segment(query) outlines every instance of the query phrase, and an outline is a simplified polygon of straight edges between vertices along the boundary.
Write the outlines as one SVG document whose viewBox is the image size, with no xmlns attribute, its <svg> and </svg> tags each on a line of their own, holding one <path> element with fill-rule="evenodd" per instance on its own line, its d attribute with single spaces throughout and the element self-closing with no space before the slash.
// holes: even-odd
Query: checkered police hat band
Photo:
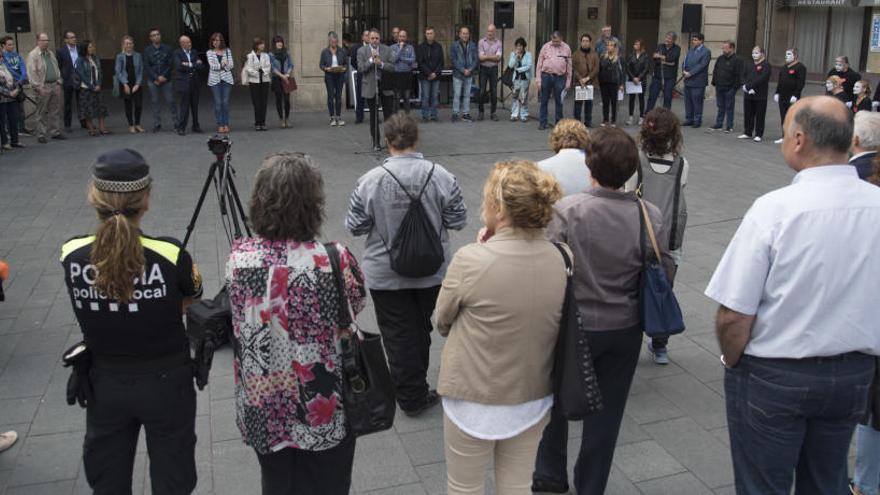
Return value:
<svg viewBox="0 0 880 495">
<path fill-rule="evenodd" d="M 135 192 L 145 189 L 152 182 L 149 175 L 134 181 L 113 181 L 101 179 L 93 177 L 95 188 L 101 191 L 108 192 L 126 193 Z"/>
</svg>

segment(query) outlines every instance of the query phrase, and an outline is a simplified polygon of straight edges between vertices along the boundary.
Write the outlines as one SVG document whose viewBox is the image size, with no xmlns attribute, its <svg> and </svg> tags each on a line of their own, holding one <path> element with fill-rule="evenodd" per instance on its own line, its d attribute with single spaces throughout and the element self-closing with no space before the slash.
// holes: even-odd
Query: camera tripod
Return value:
<svg viewBox="0 0 880 495">
<path fill-rule="evenodd" d="M 243 237 L 243 231 L 249 238 L 251 234 L 248 224 L 246 214 L 235 184 L 235 171 L 231 164 L 231 142 L 227 136 L 221 138 L 215 134 L 208 142 L 209 149 L 215 155 L 216 159 L 211 165 L 206 179 L 191 219 L 186 229 L 186 233 L 183 243 L 185 249 L 187 245 L 196 223 L 207 194 L 212 184 L 217 195 L 221 219 L 230 246 L 234 240 Z"/>
</svg>

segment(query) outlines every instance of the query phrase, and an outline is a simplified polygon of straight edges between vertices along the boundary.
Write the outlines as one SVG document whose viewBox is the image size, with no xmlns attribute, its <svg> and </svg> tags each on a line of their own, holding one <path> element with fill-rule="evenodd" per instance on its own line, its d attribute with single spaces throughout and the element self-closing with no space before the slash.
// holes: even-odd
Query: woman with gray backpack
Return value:
<svg viewBox="0 0 880 495">
<path fill-rule="evenodd" d="M 427 381 L 432 325 L 430 320 L 448 263 L 451 258 L 448 230 L 461 230 L 467 222 L 467 211 L 456 178 L 442 166 L 425 159 L 416 150 L 418 139 L 418 126 L 414 119 L 404 114 L 396 114 L 387 120 L 383 129 L 390 156 L 381 164 L 360 177 L 350 199 L 346 228 L 355 236 L 367 235 L 362 265 L 373 302 L 394 386 L 397 403 L 407 416 L 416 416 L 440 402 L 437 392 L 429 389 Z"/>
<path fill-rule="evenodd" d="M 681 154 L 682 136 L 679 120 L 670 110 L 659 107 L 652 110 L 646 115 L 639 134 L 640 164 L 636 174 L 627 181 L 625 190 L 634 191 L 644 199 L 659 208 L 663 215 L 666 239 L 658 240 L 665 243 L 675 263 L 676 272 L 682 258 L 682 243 L 687 220 L 687 208 L 684 192 L 688 177 L 689 163 Z M 664 365 L 669 363 L 667 349 L 668 337 L 654 337 L 648 344 L 648 349 L 651 353 L 656 364 Z"/>
</svg>

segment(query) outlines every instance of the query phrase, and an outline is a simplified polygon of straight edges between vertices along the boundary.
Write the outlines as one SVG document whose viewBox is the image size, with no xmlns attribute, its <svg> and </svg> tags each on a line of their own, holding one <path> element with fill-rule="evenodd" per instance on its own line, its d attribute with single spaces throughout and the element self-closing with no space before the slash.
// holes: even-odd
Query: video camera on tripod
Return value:
<svg viewBox="0 0 880 495">
<path fill-rule="evenodd" d="M 212 185 L 217 195 L 221 221 L 230 245 L 236 240 L 246 235 L 251 236 L 244 208 L 234 181 L 235 171 L 231 163 L 231 151 L 232 143 L 228 136 L 214 135 L 209 139 L 207 144 L 210 151 L 216 159 L 211 165 L 186 233 L 182 246 L 186 247 L 194 229 L 206 197 Z M 213 299 L 200 301 L 188 307 L 186 313 L 186 322 L 187 334 L 193 355 L 194 372 L 197 386 L 202 391 L 207 384 L 213 358 L 214 351 L 225 343 L 232 340 L 231 306 L 225 286 Z"/>
</svg>

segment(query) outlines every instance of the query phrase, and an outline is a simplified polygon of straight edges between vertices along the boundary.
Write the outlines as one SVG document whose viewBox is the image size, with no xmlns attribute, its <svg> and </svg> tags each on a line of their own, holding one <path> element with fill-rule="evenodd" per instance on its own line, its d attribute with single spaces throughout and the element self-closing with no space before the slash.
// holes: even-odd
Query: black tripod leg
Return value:
<svg viewBox="0 0 880 495">
<path fill-rule="evenodd" d="M 251 232 L 248 225 L 248 220 L 234 180 L 228 180 L 229 188 L 228 192 L 231 198 L 232 208 L 233 212 L 232 216 L 236 227 L 236 238 L 241 238 L 241 231 L 239 227 L 239 217 L 248 237 L 251 237 Z M 235 215 L 235 210 L 237 210 L 238 215 Z"/>
<path fill-rule="evenodd" d="M 184 250 L 188 244 L 188 242 L 193 231 L 205 199 L 215 175 L 217 167 L 219 162 L 214 162 L 211 166 L 200 195 L 191 220 L 186 229 L 186 234 L 183 243 Z"/>
</svg>

